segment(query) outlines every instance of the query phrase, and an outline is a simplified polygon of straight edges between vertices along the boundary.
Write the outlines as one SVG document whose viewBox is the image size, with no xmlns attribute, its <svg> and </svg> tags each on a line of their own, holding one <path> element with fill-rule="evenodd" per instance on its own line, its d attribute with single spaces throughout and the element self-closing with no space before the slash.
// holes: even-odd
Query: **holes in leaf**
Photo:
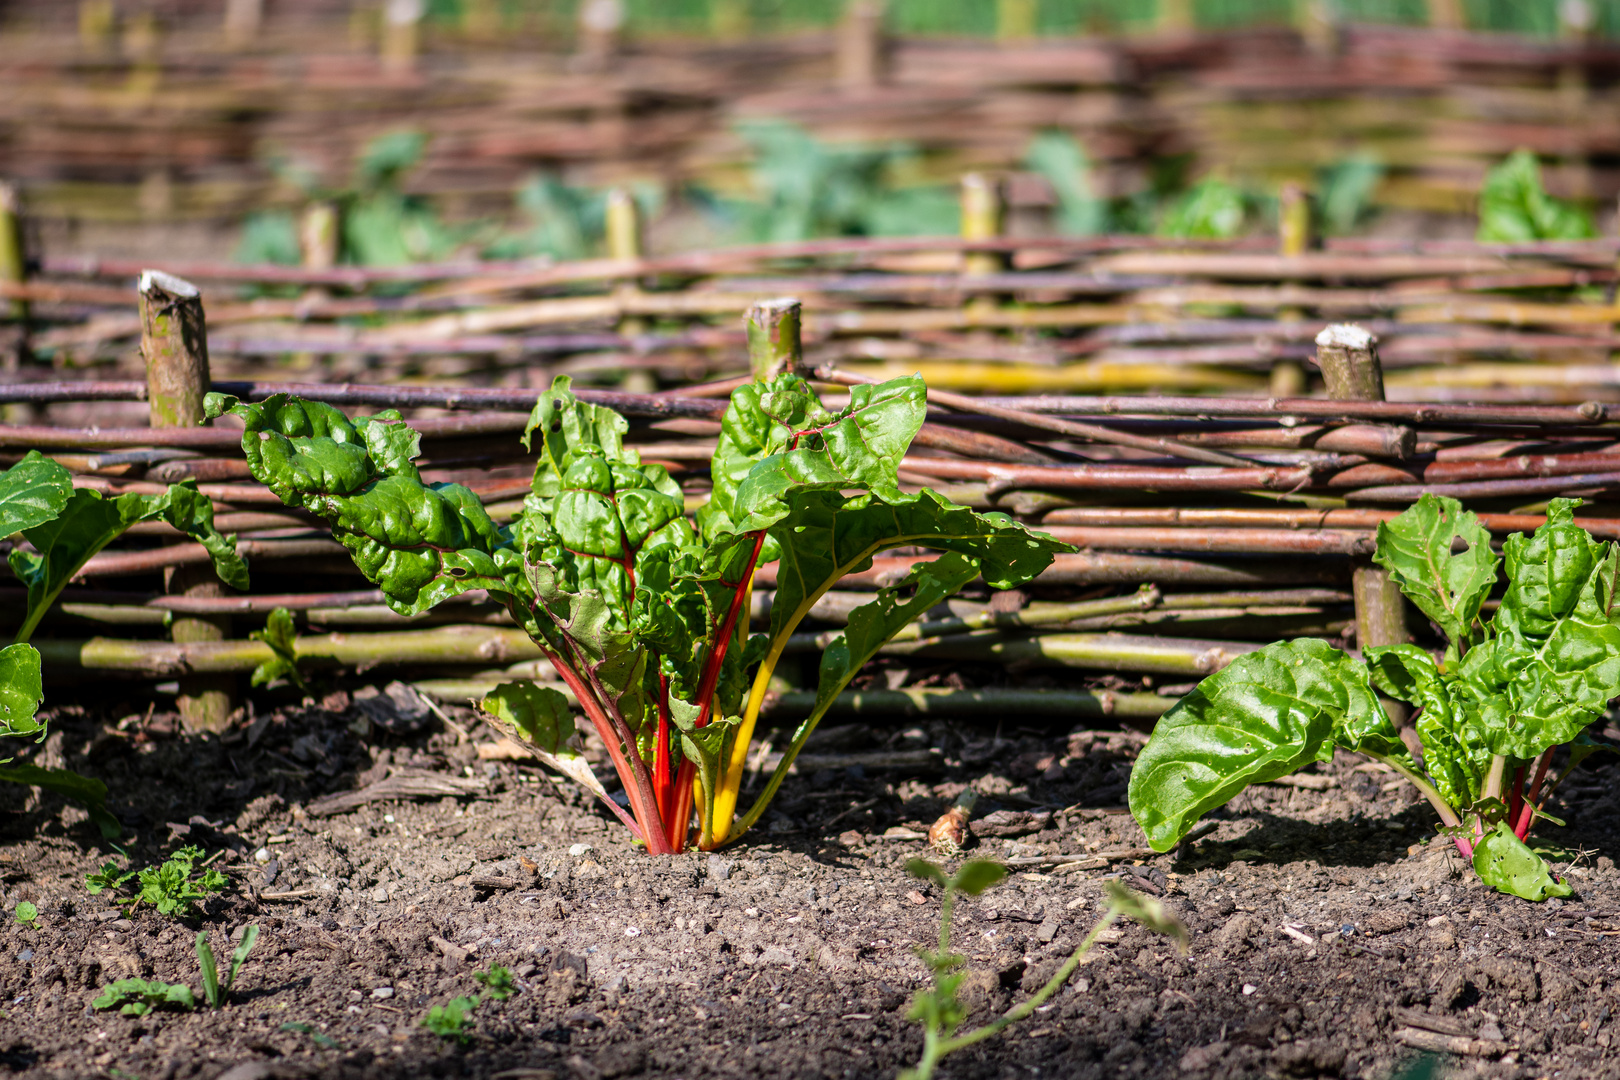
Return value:
<svg viewBox="0 0 1620 1080">
<path fill-rule="evenodd" d="M 1469 551 L 1471 547 L 1466 538 L 1459 534 L 1454 536 L 1451 541 L 1450 548 L 1451 555 L 1460 555 Z"/>
<path fill-rule="evenodd" d="M 464 567 L 454 566 L 447 569 L 451 576 L 457 578 L 462 578 L 467 575 L 467 571 Z"/>
</svg>

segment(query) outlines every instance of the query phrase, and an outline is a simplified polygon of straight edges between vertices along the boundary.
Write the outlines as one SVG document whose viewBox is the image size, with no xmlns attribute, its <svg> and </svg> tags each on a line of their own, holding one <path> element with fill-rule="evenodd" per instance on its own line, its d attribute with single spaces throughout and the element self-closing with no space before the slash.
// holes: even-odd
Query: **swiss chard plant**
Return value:
<svg viewBox="0 0 1620 1080">
<path fill-rule="evenodd" d="M 629 426 L 619 414 L 576 398 L 564 377 L 538 398 L 525 435 L 538 460 L 522 513 L 509 527 L 496 526 L 472 492 L 455 484 L 423 484 L 414 464 L 419 437 L 393 413 L 351 420 L 329 406 L 278 395 L 254 405 L 211 394 L 209 413 L 233 412 L 245 421 L 243 446 L 251 472 L 287 502 L 323 517 L 396 612 L 414 615 L 468 589 L 488 590 L 541 647 L 608 750 L 629 806 L 605 800 L 653 854 L 680 851 L 691 842 L 694 807 L 700 820 L 695 843 L 708 850 L 739 837 L 763 812 L 803 743 L 842 688 L 891 635 L 977 577 L 1004 589 L 1032 579 L 1066 546 L 997 514 L 979 514 L 928 491 L 907 494 L 898 486 L 896 469 L 924 419 L 926 391 L 919 376 L 852 388 L 848 406 L 832 412 L 801 377 L 789 372 L 742 386 L 732 396 L 711 464 L 712 497 L 690 520 L 681 490 L 661 465 L 646 464 L 622 440 Z M 773 673 L 792 634 L 819 598 L 846 575 L 866 569 L 880 551 L 918 545 L 943 554 L 917 565 L 903 584 L 876 592 L 822 656 L 815 705 L 751 810 L 735 816 L 747 751 Z M 565 695 L 552 688 L 508 683 L 483 701 L 490 718 L 600 795 L 606 794 L 570 741 L 574 723 Z M 779 564 L 769 630 L 750 635 L 747 616 L 755 570 L 769 560 Z M 779 347 L 760 331 L 754 344 L 763 354 Z"/>
<path fill-rule="evenodd" d="M 46 726 L 35 717 L 42 699 L 41 656 L 27 641 L 68 582 L 100 551 L 139 521 L 163 520 L 203 544 L 221 578 L 237 588 L 248 588 L 247 568 L 236 552 L 234 538 L 221 535 L 213 524 L 213 503 L 189 480 L 157 494 L 128 494 L 107 498 L 92 490 L 74 488 L 70 471 L 35 450 L 0 476 L 0 539 L 21 537 L 8 554 L 9 567 L 27 591 L 13 643 L 0 650 L 0 735 L 44 739 Z M 105 785 L 67 770 L 10 764 L 0 760 L 0 780 L 35 785 L 87 804 L 93 819 L 108 837 L 121 832 L 116 819 L 104 809 Z"/>
<path fill-rule="evenodd" d="M 1155 851 L 1171 849 L 1207 812 L 1223 805 L 1246 787 L 1288 775 L 1343 748 L 1387 764 L 1413 783 L 1439 815 L 1446 833 L 1484 881 L 1505 892 L 1536 901 L 1572 892 L 1523 841 L 1544 807 L 1563 776 L 1599 747 L 1585 734 L 1620 690 L 1620 546 L 1596 542 L 1572 517 L 1579 500 L 1552 499 L 1545 522 L 1533 535 L 1511 534 L 1503 543 L 1507 585 L 1493 618 L 1483 617 L 1484 604 L 1499 578 L 1489 532 L 1454 500 L 1425 494 L 1415 506 L 1379 527 L 1375 560 L 1392 574 L 1406 597 L 1441 629 L 1447 644 L 1439 657 L 1411 644 L 1366 649 L 1358 660 L 1315 638 L 1278 642 L 1246 656 L 1205 680 L 1162 719 L 1133 767 L 1129 803 Z M 1411 754 L 1374 691 L 1413 705 L 1421 759 Z M 1563 771 L 1548 783 L 1553 755 L 1561 747 L 1569 748 Z"/>
</svg>

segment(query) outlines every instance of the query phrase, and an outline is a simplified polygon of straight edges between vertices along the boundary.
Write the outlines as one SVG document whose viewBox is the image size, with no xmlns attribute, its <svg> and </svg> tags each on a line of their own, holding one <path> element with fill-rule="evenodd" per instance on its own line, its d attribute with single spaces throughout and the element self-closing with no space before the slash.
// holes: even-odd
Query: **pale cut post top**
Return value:
<svg viewBox="0 0 1620 1080">
<path fill-rule="evenodd" d="M 147 269 L 142 271 L 139 281 L 138 290 L 141 294 L 149 293 L 154 286 L 176 297 L 189 299 L 200 296 L 200 291 L 195 285 L 174 275 L 156 269 Z"/>
<path fill-rule="evenodd" d="M 1340 323 L 1327 325 L 1317 336 L 1315 342 L 1319 347 L 1336 348 L 1358 351 L 1368 351 L 1376 342 L 1376 337 L 1370 332 L 1355 324 Z"/>
<path fill-rule="evenodd" d="M 1385 397 L 1383 381 L 1374 335 L 1354 324 L 1330 324 L 1317 337 L 1317 362 L 1321 370 L 1329 397 L 1337 400 L 1382 401 Z"/>
</svg>

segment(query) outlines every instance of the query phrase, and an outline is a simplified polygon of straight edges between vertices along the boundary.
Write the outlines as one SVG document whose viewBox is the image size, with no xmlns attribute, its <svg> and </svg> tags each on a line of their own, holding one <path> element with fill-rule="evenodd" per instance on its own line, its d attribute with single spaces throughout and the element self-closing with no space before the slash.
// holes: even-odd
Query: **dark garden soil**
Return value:
<svg viewBox="0 0 1620 1080">
<path fill-rule="evenodd" d="M 1620 879 L 1615 875 L 1616 767 L 1600 760 L 1578 771 L 1553 811 L 1569 823 L 1538 832 L 1578 895 L 1539 906 L 1488 892 L 1468 874 L 1409 785 L 1346 756 L 1299 785 L 1259 787 L 1217 816 L 1218 829 L 1178 856 L 1118 857 L 1142 838 L 1120 806 L 1138 733 L 943 726 L 836 726 L 817 738 L 821 755 L 940 747 L 944 762 L 934 775 L 844 767 L 791 778 L 758 834 L 723 854 L 650 859 L 601 811 L 528 764 L 479 758 L 478 744 L 495 741 L 464 709 L 448 712 L 466 733 L 355 705 L 341 692 L 314 706 L 281 708 L 226 738 L 181 736 L 168 716 L 90 704 L 54 710 L 52 737 L 30 759 L 85 770 L 110 784 L 132 862 L 145 867 L 183 843 L 201 844 L 235 883 L 195 921 L 123 910 L 84 889 L 84 875 L 115 855 L 78 809 L 16 787 L 0 793 L 0 867 L 8 912 L 22 899 L 39 907 L 39 925 L 0 928 L 0 1065 L 28 1077 L 398 1077 L 890 1077 L 917 1058 L 921 1037 L 905 1011 L 924 970 L 912 951 L 938 934 L 939 896 L 902 869 L 926 845 L 916 837 L 969 783 L 982 792 L 973 853 L 1022 861 L 1010 881 L 958 909 L 955 942 L 972 959 L 966 994 L 981 1022 L 1041 984 L 1098 916 L 1105 876 L 1163 896 L 1191 927 L 1191 954 L 1126 924 L 1044 1010 L 1005 1034 L 946 1060 L 947 1077 L 1391 1077 L 1419 1053 L 1411 1044 L 1452 1047 L 1447 1076 L 1620 1078 Z M 192 939 L 207 928 L 218 954 L 250 922 L 264 931 L 225 1010 L 128 1017 L 89 1008 L 102 984 L 132 975 L 200 985 Z M 426 1033 L 418 1024 L 430 1007 L 479 990 L 472 974 L 494 963 L 513 969 L 522 992 L 478 1008 L 465 1046 Z M 322 817 L 320 799 L 390 778 L 460 782 L 462 796 L 373 802 Z M 1073 854 L 1062 869 L 1032 859 Z"/>
</svg>

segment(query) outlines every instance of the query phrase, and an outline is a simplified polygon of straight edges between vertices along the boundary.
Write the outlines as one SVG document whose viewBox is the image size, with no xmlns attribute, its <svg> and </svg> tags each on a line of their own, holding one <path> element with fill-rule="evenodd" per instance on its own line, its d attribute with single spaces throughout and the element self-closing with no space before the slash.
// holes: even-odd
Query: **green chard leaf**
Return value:
<svg viewBox="0 0 1620 1080">
<path fill-rule="evenodd" d="M 72 478 L 69 470 L 36 450 L 30 452 L 17 464 L 0 475 L 0 539 L 50 521 L 63 509 L 72 493 Z"/>
<path fill-rule="evenodd" d="M 1506 821 L 1499 822 L 1484 838 L 1474 843 L 1473 867 L 1481 880 L 1502 892 L 1536 902 L 1555 897 L 1565 897 L 1573 894 L 1572 886 L 1554 880 L 1546 863 L 1516 836 Z"/>
<path fill-rule="evenodd" d="M 606 791 L 588 763 L 572 743 L 576 730 L 569 700 L 561 691 L 527 682 L 501 683 L 479 702 L 479 708 L 498 730 L 527 747 L 545 764 L 570 777 L 591 793 L 606 800 Z"/>
<path fill-rule="evenodd" d="M 1504 546 L 1510 584 L 1491 626 L 1494 636 L 1464 656 L 1458 670 L 1479 713 L 1479 727 L 1492 753 L 1530 760 L 1549 747 L 1566 743 L 1602 715 L 1620 684 L 1620 613 L 1615 610 L 1620 584 L 1620 547 L 1595 541 L 1572 520 L 1578 500 L 1556 499 L 1549 505 L 1547 522 L 1532 537 L 1510 536 Z"/>
<path fill-rule="evenodd" d="M 45 725 L 36 720 L 36 715 L 43 698 L 41 656 L 34 647 L 25 643 L 17 643 L 0 650 L 0 735 L 44 737 Z"/>
<path fill-rule="evenodd" d="M 1465 512 L 1456 500 L 1423 494 L 1416 504 L 1393 520 L 1379 524 L 1374 561 L 1391 573 L 1408 599 L 1438 625 L 1451 643 L 1453 656 L 1459 656 L 1480 639 L 1479 612 L 1496 581 L 1498 560 L 1491 548 L 1491 537 L 1472 512 Z M 1467 549 L 1454 555 L 1453 544 L 1460 539 Z"/>
<path fill-rule="evenodd" d="M 1374 687 L 1394 698 L 1422 707 L 1414 723 L 1424 750 L 1424 768 L 1439 794 L 1453 807 L 1468 807 L 1477 801 L 1492 755 L 1480 728 L 1478 711 L 1469 692 L 1455 673 L 1440 668 L 1429 654 L 1411 644 L 1371 648 L 1364 653 Z M 1404 756 L 1404 746 L 1397 742 L 1399 753 L 1365 747 L 1388 756 Z"/>
<path fill-rule="evenodd" d="M 1365 732 L 1393 730 L 1368 683 L 1368 672 L 1361 663 L 1318 639 L 1300 639 L 1271 645 L 1241 657 L 1200 684 L 1160 720 L 1134 766 L 1129 783 L 1129 805 L 1155 851 L 1172 848 L 1204 814 L 1224 804 L 1249 785 L 1266 782 L 1291 773 L 1312 762 L 1329 760 L 1336 734 L 1353 726 Z"/>
<path fill-rule="evenodd" d="M 243 450 L 253 477 L 268 486 L 287 505 L 300 507 L 327 520 L 364 575 L 382 590 L 390 607 L 403 615 L 419 614 L 453 596 L 483 588 L 521 607 L 529 596 L 519 554 L 508 532 L 496 526 L 472 491 L 458 484 L 424 484 L 413 462 L 420 438 L 392 411 L 351 421 L 334 407 L 277 394 L 256 405 L 213 392 L 204 401 L 209 417 L 233 413 L 244 421 Z"/>
<path fill-rule="evenodd" d="M 190 480 L 170 486 L 164 493 L 154 495 L 128 494 L 108 499 L 89 489 L 74 490 L 56 517 L 22 531 L 34 551 L 14 548 L 9 557 L 10 566 L 27 589 L 28 614 L 17 638 L 25 641 L 64 587 L 89 559 L 139 521 L 163 520 L 203 544 L 211 556 L 216 572 L 227 585 L 244 590 L 249 585 L 247 567 L 235 550 L 235 538 L 221 535 L 214 526 L 212 502 L 198 491 L 195 481 Z"/>
<path fill-rule="evenodd" d="M 265 630 L 250 632 L 250 638 L 265 643 L 273 652 L 273 658 L 256 666 L 251 677 L 251 685 L 258 686 L 270 683 L 279 678 L 286 678 L 302 691 L 308 688 L 297 667 L 296 630 L 291 612 L 285 608 L 277 607 L 269 614 Z"/>
</svg>

